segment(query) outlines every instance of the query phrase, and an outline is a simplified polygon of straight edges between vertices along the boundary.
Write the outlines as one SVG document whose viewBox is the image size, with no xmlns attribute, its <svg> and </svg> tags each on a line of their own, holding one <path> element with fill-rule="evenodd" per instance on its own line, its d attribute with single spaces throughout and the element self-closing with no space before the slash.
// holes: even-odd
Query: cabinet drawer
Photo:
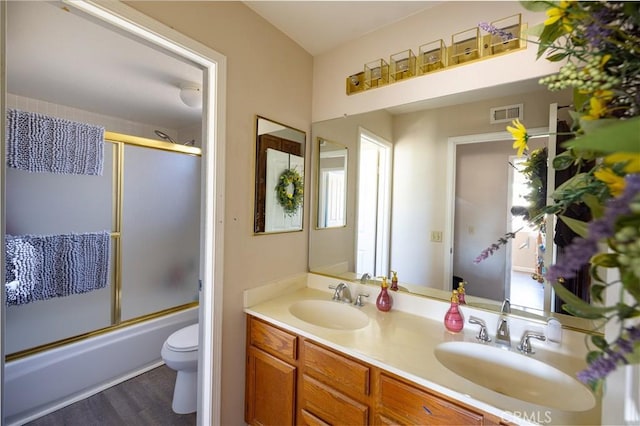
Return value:
<svg viewBox="0 0 640 426">
<path fill-rule="evenodd" d="M 301 410 L 311 413 L 325 422 L 332 424 L 357 425 L 367 425 L 369 410 L 367 406 L 354 400 L 311 377 L 303 374 L 302 383 L 302 387 Z"/>
<path fill-rule="evenodd" d="M 482 415 L 459 406 L 423 390 L 406 384 L 381 373 L 380 378 L 380 391 L 378 400 L 383 413 L 408 424 L 451 425 L 483 425 L 483 419 Z"/>
<path fill-rule="evenodd" d="M 249 317 L 249 336 L 250 344 L 282 358 L 282 359 L 294 361 L 297 357 L 297 337 L 257 319 L 253 317 Z"/>
<path fill-rule="evenodd" d="M 370 379 L 370 369 L 366 366 L 317 345 L 305 339 L 303 343 L 304 349 L 303 355 L 305 372 L 322 381 L 331 384 L 332 387 L 351 396 L 358 397 L 364 396 L 369 394 Z"/>
</svg>

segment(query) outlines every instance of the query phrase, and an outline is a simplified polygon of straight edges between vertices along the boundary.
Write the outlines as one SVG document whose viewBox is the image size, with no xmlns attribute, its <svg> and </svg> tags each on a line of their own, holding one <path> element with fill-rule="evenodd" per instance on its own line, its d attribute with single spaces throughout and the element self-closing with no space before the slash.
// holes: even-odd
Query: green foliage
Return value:
<svg viewBox="0 0 640 426">
<path fill-rule="evenodd" d="M 547 12 L 545 23 L 528 29 L 525 35 L 537 37 L 537 56 L 558 64 L 558 72 L 540 80 L 550 91 L 572 89 L 571 131 L 575 137 L 562 145 L 566 150 L 552 159 L 551 163 L 556 170 L 577 171 L 553 192 L 548 206 L 537 202 L 545 197 L 537 192 L 543 181 L 539 163 L 542 157 L 536 150 L 528 154 L 528 176 L 532 189 L 528 197 L 532 203 L 529 221 L 541 224 L 545 215 L 554 214 L 578 235 L 565 250 L 562 261 L 549 266 L 545 277 L 563 302 L 563 309 L 572 315 L 598 321 L 600 326 L 612 320 L 620 327 L 617 339 L 608 339 L 609 343 L 600 335 L 589 340 L 592 348 L 587 357 L 589 367 L 578 376 L 595 390 L 601 390 L 603 379 L 618 365 L 626 363 L 640 363 L 640 324 L 629 319 L 640 318 L 640 95 L 640 1 L 526 1 L 521 3 L 526 10 Z M 592 304 L 570 292 L 563 284 L 566 279 L 571 279 L 588 263 L 591 280 L 589 291 Z M 586 207 L 591 211 L 591 218 L 588 222 L 572 219 L 566 210 Z M 516 142 L 527 141 L 531 137 L 522 123 L 514 122 L 518 132 L 512 133 Z M 527 147 L 520 143 L 517 148 L 527 153 Z"/>
<path fill-rule="evenodd" d="M 625 152 L 632 153 L 640 153 L 640 116 L 623 121 L 614 119 L 606 120 L 595 120 L 601 125 L 590 127 L 588 132 L 583 136 L 578 139 L 570 141 L 564 144 L 565 147 L 581 151 L 593 150 L 603 153 Z"/>
<path fill-rule="evenodd" d="M 286 169 L 280 176 L 275 189 L 277 193 L 277 198 L 279 203 L 283 208 L 286 214 L 290 216 L 295 215 L 302 204 L 304 191 L 304 183 L 300 174 L 294 169 Z"/>
<path fill-rule="evenodd" d="M 543 227 L 544 221 L 544 217 L 542 213 L 546 205 L 547 179 L 547 162 L 548 154 L 547 147 L 532 151 L 526 161 L 522 163 L 524 167 L 520 170 L 527 180 L 527 184 L 529 191 L 524 197 L 529 203 L 529 222 L 539 228 Z"/>
<path fill-rule="evenodd" d="M 587 223 L 564 215 L 558 215 L 559 218 L 575 233 L 580 236 L 584 238 L 588 235 Z"/>
</svg>

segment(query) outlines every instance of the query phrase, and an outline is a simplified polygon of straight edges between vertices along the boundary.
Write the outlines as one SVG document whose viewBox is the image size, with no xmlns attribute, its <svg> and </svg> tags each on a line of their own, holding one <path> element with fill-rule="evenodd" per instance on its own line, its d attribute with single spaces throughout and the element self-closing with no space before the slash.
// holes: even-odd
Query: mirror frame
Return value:
<svg viewBox="0 0 640 426">
<path fill-rule="evenodd" d="M 266 231 L 267 214 L 266 207 L 268 170 L 267 155 L 269 149 L 293 156 L 300 157 L 300 164 L 302 168 L 301 178 L 304 188 L 305 157 L 306 143 L 306 132 L 301 130 L 256 114 L 255 125 L 255 166 L 254 183 L 255 187 L 254 198 L 254 222 L 253 227 L 254 235 L 260 235 L 304 231 L 304 212 L 305 196 L 304 189 L 298 212 L 293 215 L 285 213 L 283 208 L 283 229 L 271 231 Z M 300 224 L 286 228 L 286 224 L 294 215 Z M 275 129 L 261 132 L 261 121 Z M 269 135 L 270 139 L 262 144 L 262 135 Z M 286 137 L 282 137 L 282 131 Z"/>
<path fill-rule="evenodd" d="M 343 228 L 347 226 L 348 178 L 348 172 L 349 150 L 347 146 L 343 144 L 319 136 L 315 138 L 316 148 L 314 151 L 315 156 L 313 165 L 315 166 L 315 171 L 314 175 L 315 181 L 314 189 L 315 193 L 314 199 L 316 203 L 314 222 L 316 230 L 321 230 L 337 228 Z M 326 142 L 340 148 L 339 151 L 344 151 L 344 155 L 340 157 L 344 158 L 343 166 L 344 178 L 343 187 L 344 191 L 343 202 L 343 221 L 341 225 L 327 226 L 321 226 L 320 221 L 320 209 L 322 205 L 320 201 L 322 181 L 321 180 L 321 173 L 322 169 L 321 165 L 322 157 L 322 144 Z"/>
</svg>

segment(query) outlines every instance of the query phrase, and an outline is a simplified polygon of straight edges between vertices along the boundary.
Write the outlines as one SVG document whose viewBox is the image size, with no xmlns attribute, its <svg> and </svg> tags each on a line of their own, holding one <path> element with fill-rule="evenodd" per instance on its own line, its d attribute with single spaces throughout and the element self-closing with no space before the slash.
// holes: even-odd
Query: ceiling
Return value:
<svg viewBox="0 0 640 426">
<path fill-rule="evenodd" d="M 313 56 L 324 53 L 341 45 L 427 9 L 443 2 L 441 1 L 244 1 L 245 4 L 291 38 Z"/>
<path fill-rule="evenodd" d="M 181 83 L 202 81 L 202 71 L 193 65 L 98 24 L 69 11 L 57 2 L 27 1 L 9 1 L 7 5 L 7 89 L 9 93 L 157 126 L 164 129 L 176 129 L 199 124 L 201 119 L 201 109 L 188 107 L 179 100 L 179 87 Z"/>
<path fill-rule="evenodd" d="M 9 93 L 157 126 L 162 129 L 179 129 L 198 125 L 201 121 L 201 108 L 189 108 L 179 100 L 179 86 L 184 83 L 202 82 L 202 71 L 195 65 L 105 26 L 97 21 L 85 17 L 56 1 L 7 1 L 7 88 Z M 286 34 L 312 55 L 321 54 L 371 32 L 443 2 L 440 1 L 246 1 L 246 5 Z"/>
</svg>

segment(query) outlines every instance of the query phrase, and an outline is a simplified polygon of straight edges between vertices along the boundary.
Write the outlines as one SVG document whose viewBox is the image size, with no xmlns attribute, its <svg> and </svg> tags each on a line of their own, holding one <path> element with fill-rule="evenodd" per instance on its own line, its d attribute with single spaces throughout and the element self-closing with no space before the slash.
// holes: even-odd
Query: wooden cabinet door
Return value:
<svg viewBox="0 0 640 426">
<path fill-rule="evenodd" d="M 247 357 L 245 409 L 245 421 L 252 425 L 272 425 L 277 426 L 294 425 L 295 416 L 296 368 L 265 352 L 253 347 L 249 347 Z"/>
</svg>

